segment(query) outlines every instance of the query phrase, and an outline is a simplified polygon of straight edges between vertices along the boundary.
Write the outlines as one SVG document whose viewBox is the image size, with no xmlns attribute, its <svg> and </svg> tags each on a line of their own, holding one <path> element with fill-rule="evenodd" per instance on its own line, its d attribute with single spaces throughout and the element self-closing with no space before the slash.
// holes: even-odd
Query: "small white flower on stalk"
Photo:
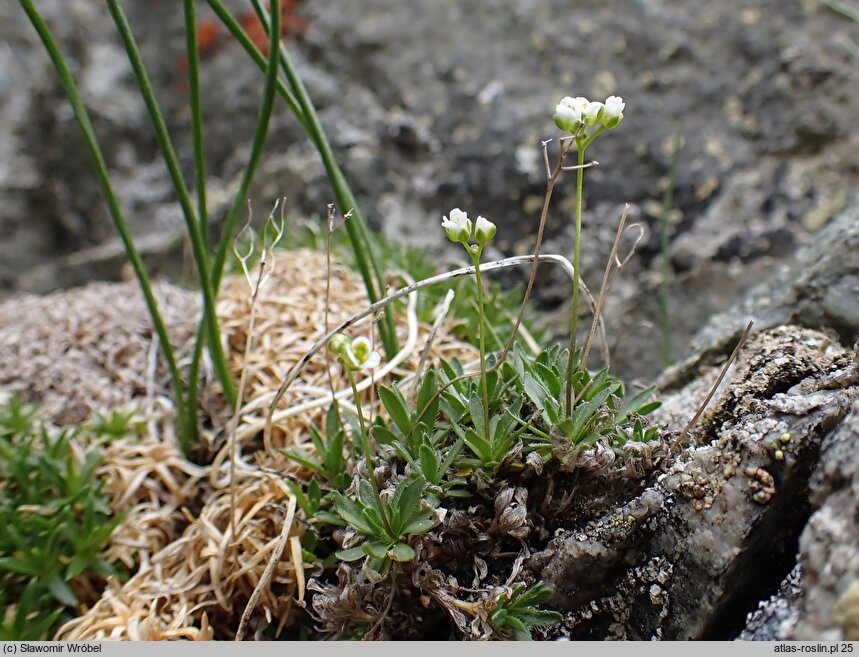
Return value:
<svg viewBox="0 0 859 657">
<path fill-rule="evenodd" d="M 589 101 L 583 97 L 576 97 L 574 98 L 569 96 L 562 99 L 556 107 L 554 118 L 556 124 L 560 129 L 565 130 L 574 131 L 578 123 L 582 121 L 584 111 L 587 107 Z"/>
<path fill-rule="evenodd" d="M 453 242 L 467 244 L 471 237 L 472 227 L 472 223 L 465 212 L 457 208 L 450 210 L 450 216 L 444 216 L 441 226 L 442 225 L 449 240 Z"/>
<path fill-rule="evenodd" d="M 475 240 L 481 248 L 495 236 L 497 230 L 495 224 L 481 216 L 479 216 L 476 221 L 475 226 Z"/>
<path fill-rule="evenodd" d="M 364 337 L 357 337 L 350 345 L 346 346 L 341 357 L 346 365 L 346 360 L 353 369 L 372 369 L 378 366 L 381 361 L 381 357 L 379 353 L 372 350 L 369 340 Z"/>
<path fill-rule="evenodd" d="M 603 110 L 600 113 L 599 119 L 605 128 L 609 129 L 617 127 L 622 121 L 624 117 L 623 112 L 625 104 L 621 97 L 615 96 L 609 96 L 605 102 Z"/>
<path fill-rule="evenodd" d="M 572 130 L 575 125 L 580 121 L 581 115 L 577 113 L 573 106 L 573 99 L 570 97 L 565 97 L 556 107 L 553 119 L 560 130 Z"/>
<path fill-rule="evenodd" d="M 328 341 L 328 349 L 337 355 L 342 365 L 351 370 L 372 369 L 378 366 L 382 360 L 379 353 L 372 350 L 369 341 L 363 337 L 357 338 L 353 341 L 343 334 L 336 334 Z"/>
<path fill-rule="evenodd" d="M 598 122 L 600 113 L 604 107 L 603 103 L 596 101 L 590 101 L 586 106 L 582 114 L 582 119 L 586 126 L 590 126 L 594 125 Z"/>
</svg>

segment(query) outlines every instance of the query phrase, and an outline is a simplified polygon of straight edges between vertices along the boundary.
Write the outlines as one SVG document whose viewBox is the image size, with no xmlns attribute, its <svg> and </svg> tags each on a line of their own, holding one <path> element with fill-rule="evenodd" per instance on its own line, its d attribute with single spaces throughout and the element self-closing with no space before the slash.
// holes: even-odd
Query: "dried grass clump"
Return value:
<svg viewBox="0 0 859 657">
<path fill-rule="evenodd" d="M 119 284 L 97 283 L 81 288 L 42 296 L 28 295 L 12 298 L 0 304 L 0 341 L 4 354 L 0 362 L 0 389 L 8 395 L 15 394 L 25 401 L 39 404 L 41 418 L 61 426 L 74 425 L 88 420 L 95 412 L 120 407 L 142 400 L 149 390 L 156 395 L 164 395 L 170 381 L 166 367 L 159 361 L 153 372 L 150 366 L 150 353 L 153 347 L 154 333 L 137 284 L 129 282 Z M 200 306 L 197 294 L 166 283 L 158 283 L 152 288 L 163 310 L 163 317 L 174 344 L 186 354 L 193 338 Z"/>
<path fill-rule="evenodd" d="M 280 454 L 279 447 L 310 444 L 307 425 L 319 421 L 330 403 L 331 387 L 344 396 L 343 405 L 350 407 L 348 380 L 332 365 L 330 381 L 324 353 L 312 359 L 277 411 L 272 450 L 260 450 L 259 438 L 269 405 L 284 376 L 324 332 L 326 260 L 324 254 L 303 250 L 279 254 L 272 275 L 258 295 L 251 353 L 244 354 L 251 296 L 243 277 L 225 279 L 217 309 L 236 378 L 245 366 L 247 383 L 240 424 L 235 507 L 236 541 L 231 535 L 228 432 L 230 413 L 218 396 L 214 384 L 207 384 L 202 396 L 208 415 L 203 421 L 203 437 L 216 457 L 210 466 L 195 466 L 181 455 L 175 433 L 175 413 L 168 394 L 166 371 L 153 367 L 152 337 L 138 290 L 128 284 L 95 286 L 44 298 L 21 298 L 13 303 L 36 306 L 38 310 L 22 309 L 29 330 L 55 353 L 52 374 L 57 383 L 23 393 L 36 383 L 36 369 L 25 367 L 13 390 L 46 406 L 51 417 L 69 420 L 65 395 L 73 393 L 64 377 L 74 375 L 79 384 L 76 419 L 120 405 L 135 410 L 147 428 L 139 441 L 120 440 L 109 445 L 101 471 L 115 510 L 127 513 L 114 534 L 108 553 L 136 572 L 124 585 L 111 580 L 100 600 L 61 628 L 56 637 L 66 640 L 123 639 L 187 639 L 234 638 L 247 607 L 246 632 L 259 638 L 273 623 L 276 630 L 290 623 L 303 598 L 306 579 L 299 541 L 303 529 L 295 520 L 295 502 L 283 479 L 305 475 Z M 189 354 L 199 310 L 196 296 L 162 283 L 157 288 L 179 354 Z M 360 278 L 337 263 L 331 271 L 330 326 L 359 311 L 369 303 Z M 392 370 L 407 377 L 416 370 L 430 327 L 417 323 L 413 302 L 397 310 L 402 349 Z M 429 356 L 473 360 L 475 349 L 451 339 L 443 324 L 433 343 Z M 47 366 L 47 355 L 36 348 L 24 349 L 22 331 L 13 332 L 6 302 L 1 330 L 17 336 L 16 354 L 34 356 Z M 384 379 L 386 365 L 360 384 L 372 409 L 372 384 Z M 18 365 L 11 359 L 4 364 L 2 385 L 7 386 Z M 373 336 L 371 320 L 349 331 L 351 336 Z M 80 317 L 99 307 L 99 321 Z M 41 308 L 54 308 L 39 323 Z M 72 364 L 65 363 L 63 353 L 73 353 Z M 56 321 L 57 308 L 63 308 L 64 320 Z M 73 325 L 79 332 L 63 335 Z M 98 385 L 79 383 L 92 378 Z M 114 396 L 104 392 L 117 387 Z"/>
</svg>

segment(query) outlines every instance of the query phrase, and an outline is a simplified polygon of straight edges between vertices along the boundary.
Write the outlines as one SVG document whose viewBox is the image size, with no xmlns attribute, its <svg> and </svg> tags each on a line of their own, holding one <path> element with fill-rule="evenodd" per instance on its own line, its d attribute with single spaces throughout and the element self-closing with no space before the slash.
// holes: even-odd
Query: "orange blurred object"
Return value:
<svg viewBox="0 0 859 657">
<path fill-rule="evenodd" d="M 204 57 L 213 53 L 224 43 L 225 29 L 217 19 L 205 19 L 197 23 L 197 37 L 199 52 Z M 268 56 L 268 38 L 265 30 L 253 10 L 249 10 L 237 17 L 237 21 L 253 44 L 264 56 Z M 301 34 L 307 29 L 307 22 L 296 13 L 299 0 L 280 0 L 280 4 L 282 16 L 282 27 L 281 34 L 285 38 L 292 34 Z M 183 71 L 187 70 L 187 56 L 183 54 L 178 61 L 179 68 Z"/>
</svg>

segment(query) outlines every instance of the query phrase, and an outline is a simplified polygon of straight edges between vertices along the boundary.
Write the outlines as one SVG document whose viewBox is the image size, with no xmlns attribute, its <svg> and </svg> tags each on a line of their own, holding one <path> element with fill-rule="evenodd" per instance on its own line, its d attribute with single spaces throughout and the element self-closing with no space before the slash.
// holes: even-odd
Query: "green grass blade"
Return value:
<svg viewBox="0 0 859 657">
<path fill-rule="evenodd" d="M 232 241 L 238 216 L 245 206 L 248 191 L 264 148 L 273 107 L 276 84 L 278 78 L 277 55 L 281 29 L 281 8 L 279 2 L 274 2 L 272 14 L 273 29 L 269 31 L 269 52 L 263 96 L 249 158 L 244 170 L 239 187 L 228 213 L 212 266 L 212 282 L 216 290 L 219 286 L 227 254 L 228 248 Z"/>
<path fill-rule="evenodd" d="M 220 0 L 207 0 L 210 7 L 215 13 L 219 19 L 243 48 L 248 55 L 263 72 L 268 72 L 268 60 L 261 54 L 242 27 L 223 5 Z M 278 79 L 276 83 L 277 92 L 284 100 L 304 130 L 309 133 L 309 128 L 300 105 L 290 90 Z"/>
<path fill-rule="evenodd" d="M 183 445 L 194 439 L 196 432 L 196 423 L 191 423 L 185 406 L 184 387 L 169 337 L 150 284 L 149 278 L 121 210 L 119 202 L 110 182 L 106 163 L 93 127 L 76 85 L 54 38 L 51 32 L 31 0 L 18 0 L 45 46 L 72 108 L 95 166 L 97 177 L 111 217 L 122 242 L 139 284 L 156 333 L 165 355 L 174 389 L 174 400 L 180 421 L 180 435 Z"/>
<path fill-rule="evenodd" d="M 386 285 L 375 253 L 373 241 L 357 202 L 335 158 L 325 132 L 319 120 L 314 106 L 301 79 L 293 65 L 287 49 L 278 39 L 280 63 L 289 84 L 300 106 L 306 122 L 305 129 L 317 147 L 333 189 L 336 201 L 341 213 L 352 212 L 345 226 L 371 303 L 375 303 L 384 292 Z M 399 348 L 391 307 L 386 305 L 383 318 L 379 325 L 380 335 L 387 357 L 392 360 Z M 259 0 L 251 0 L 261 23 L 268 29 L 269 21 Z"/>
<path fill-rule="evenodd" d="M 206 192 L 206 175 L 200 78 L 199 53 L 195 13 L 195 0 L 183 0 L 186 36 L 186 54 L 188 70 L 189 98 L 189 106 L 191 114 L 193 145 L 194 186 L 197 197 L 197 214 L 199 222 L 202 241 L 207 251 L 210 247 L 209 225 Z"/>
<path fill-rule="evenodd" d="M 105 0 L 124 45 L 142 96 L 150 116 L 159 145 L 185 218 L 200 281 L 204 307 L 203 311 L 211 357 L 225 396 L 230 405 L 234 405 L 236 397 L 236 387 L 222 348 L 215 309 L 215 295 L 209 274 L 208 251 L 203 244 L 199 225 L 186 184 L 182 176 L 178 160 L 163 117 L 130 26 L 118 0 Z M 196 408 L 189 411 L 196 412 Z"/>
</svg>

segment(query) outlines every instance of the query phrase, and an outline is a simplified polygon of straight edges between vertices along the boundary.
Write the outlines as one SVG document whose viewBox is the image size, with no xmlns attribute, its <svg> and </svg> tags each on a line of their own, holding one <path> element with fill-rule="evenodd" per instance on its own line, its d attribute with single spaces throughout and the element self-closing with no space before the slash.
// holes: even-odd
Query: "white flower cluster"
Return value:
<svg viewBox="0 0 859 657">
<path fill-rule="evenodd" d="M 453 208 L 448 216 L 444 216 L 441 224 L 447 236 L 452 242 L 461 243 L 466 246 L 472 238 L 472 223 L 465 212 L 458 208 Z M 474 239 L 481 248 L 496 235 L 496 226 L 490 221 L 479 215 L 474 225 Z"/>
<path fill-rule="evenodd" d="M 564 97 L 556 107 L 554 115 L 555 124 L 561 129 L 574 132 L 580 124 L 591 126 L 600 123 L 607 129 L 616 128 L 622 121 L 625 104 L 621 97 L 615 96 L 609 96 L 605 102 L 591 101 L 583 97 Z"/>
</svg>

